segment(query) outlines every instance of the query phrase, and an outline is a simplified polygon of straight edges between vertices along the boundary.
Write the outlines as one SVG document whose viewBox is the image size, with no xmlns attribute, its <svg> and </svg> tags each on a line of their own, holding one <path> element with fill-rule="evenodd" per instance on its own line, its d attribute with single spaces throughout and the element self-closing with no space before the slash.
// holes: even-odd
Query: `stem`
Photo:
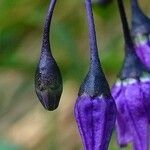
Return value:
<svg viewBox="0 0 150 150">
<path fill-rule="evenodd" d="M 118 4 L 121 20 L 124 34 L 125 44 L 127 47 L 125 48 L 126 52 L 131 49 L 135 49 L 134 48 L 133 42 L 131 37 L 129 28 L 127 20 L 125 11 L 124 6 L 122 0 L 118 0 Z"/>
<path fill-rule="evenodd" d="M 44 29 L 43 38 L 43 44 L 44 50 L 46 47 L 46 49 L 50 47 L 49 36 L 51 21 L 52 17 L 55 5 L 57 0 L 51 0 L 50 4 L 46 18 Z M 50 52 L 51 54 L 51 51 Z"/>
<path fill-rule="evenodd" d="M 92 63 L 99 62 L 98 53 L 97 45 L 96 34 L 94 21 L 92 9 L 92 5 L 91 0 L 85 0 L 86 6 L 87 17 L 88 21 L 89 31 L 89 36 L 90 48 L 91 60 L 91 64 L 95 65 Z"/>
</svg>

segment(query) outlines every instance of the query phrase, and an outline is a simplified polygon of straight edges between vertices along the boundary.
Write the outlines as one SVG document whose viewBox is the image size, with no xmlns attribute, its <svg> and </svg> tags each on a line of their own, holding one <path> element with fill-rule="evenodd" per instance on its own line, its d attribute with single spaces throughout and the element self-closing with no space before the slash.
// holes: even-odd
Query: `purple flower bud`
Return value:
<svg viewBox="0 0 150 150">
<path fill-rule="evenodd" d="M 117 116 L 116 127 L 117 133 L 118 143 L 121 147 L 125 147 L 128 143 L 132 143 L 133 145 L 133 149 L 136 150 L 148 150 L 149 142 L 149 133 L 150 113 L 149 109 L 150 105 L 150 74 L 148 70 L 144 66 L 136 54 L 134 46 L 131 38 L 127 20 L 126 17 L 122 0 L 118 0 L 118 4 L 121 18 L 123 27 L 125 42 L 125 56 L 124 63 L 117 82 L 114 85 L 112 89 L 112 93 L 113 97 L 115 100 L 117 108 Z"/>
<path fill-rule="evenodd" d="M 52 55 L 50 46 L 49 37 L 49 30 L 52 16 L 53 12 L 56 2 L 56 0 L 51 0 L 51 1 L 46 19 L 44 30 L 42 47 L 41 52 L 40 60 L 36 71 L 35 80 L 35 87 L 36 93 L 39 99 L 42 104 L 46 109 L 51 111 L 56 109 L 58 107 L 60 99 L 62 92 L 62 79 L 60 71 L 55 60 Z"/>
<path fill-rule="evenodd" d="M 85 150 L 107 150 L 115 123 L 116 117 L 116 108 L 115 103 L 110 93 L 109 85 L 108 84 L 105 77 L 101 67 L 100 61 L 98 56 L 98 52 L 96 39 L 96 35 L 94 21 L 92 10 L 91 0 L 86 0 L 86 7 L 88 19 L 89 26 L 90 44 L 91 59 L 90 68 L 88 73 L 83 83 L 80 88 L 79 95 L 75 105 L 75 116 L 84 147 Z"/>
<path fill-rule="evenodd" d="M 85 94 L 78 97 L 75 107 L 75 113 L 76 119 L 82 140 L 84 145 L 84 149 L 87 150 L 107 150 L 111 138 L 113 127 L 114 129 L 114 125 L 116 117 L 115 115 L 116 109 L 113 98 L 112 97 L 108 98 L 103 97 L 99 96 L 93 98 L 87 94 L 85 92 Z"/>
<path fill-rule="evenodd" d="M 132 29 L 131 29 L 133 40 L 134 38 L 134 42 L 137 54 L 143 63 L 150 69 L 150 19 L 144 14 L 140 8 L 138 3 L 137 0 L 132 0 Z"/>
</svg>

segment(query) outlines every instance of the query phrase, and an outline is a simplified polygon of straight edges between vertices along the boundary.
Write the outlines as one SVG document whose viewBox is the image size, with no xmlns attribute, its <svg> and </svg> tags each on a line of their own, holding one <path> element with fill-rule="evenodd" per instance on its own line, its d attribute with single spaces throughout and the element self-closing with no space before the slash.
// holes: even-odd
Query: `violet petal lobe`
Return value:
<svg viewBox="0 0 150 150">
<path fill-rule="evenodd" d="M 135 45 L 136 52 L 138 56 L 142 62 L 146 67 L 150 69 L 150 40 L 148 36 L 149 35 L 139 35 L 134 37 L 133 36 Z"/>
<path fill-rule="evenodd" d="M 133 135 L 133 145 L 135 150 L 148 150 L 148 131 L 148 120 L 144 105 L 142 99 L 143 101 L 143 97 L 142 92 L 140 86 L 140 85 L 135 83 L 135 84 L 128 85 L 128 87 L 125 92 L 126 102 L 127 102 L 127 106 L 129 113 L 132 125 Z"/>
<path fill-rule="evenodd" d="M 118 145 L 119 143 L 120 147 L 125 147 L 129 144 L 128 143 L 132 141 L 132 137 L 131 126 L 130 121 L 128 115 L 129 117 L 129 115 L 126 105 L 125 92 L 124 94 L 125 88 L 121 85 L 115 85 L 112 89 L 112 96 L 114 97 L 117 109 L 116 127 L 117 137 Z"/>
<path fill-rule="evenodd" d="M 98 97 L 92 98 L 90 96 L 86 95 L 83 95 L 78 97 L 75 107 L 75 115 L 76 119 L 82 139 L 84 145 L 84 149 L 87 150 L 107 150 L 110 140 L 116 117 L 115 115 L 116 111 L 116 107 L 113 99 L 111 98 L 107 99 L 107 98 Z"/>
<path fill-rule="evenodd" d="M 117 116 L 116 127 L 117 133 L 118 143 L 121 147 L 125 146 L 132 141 L 133 145 L 133 149 L 136 150 L 148 150 L 149 142 L 148 144 L 149 138 L 149 126 L 148 128 L 149 120 L 149 109 L 148 109 L 150 102 L 150 93 L 148 89 L 149 89 L 150 85 L 148 81 L 150 81 L 150 78 L 146 77 L 148 78 L 140 78 L 140 80 L 133 79 L 129 79 L 125 81 L 120 81 L 120 84 L 116 83 L 114 87 L 112 89 L 112 94 L 115 100 L 117 109 Z"/>
<path fill-rule="evenodd" d="M 149 124 L 150 122 L 150 77 L 146 77 L 144 79 L 143 77 L 140 81 L 142 82 L 140 82 L 141 88 L 142 93 L 143 91 L 142 95 L 143 93 L 143 102 L 147 113 Z"/>
</svg>

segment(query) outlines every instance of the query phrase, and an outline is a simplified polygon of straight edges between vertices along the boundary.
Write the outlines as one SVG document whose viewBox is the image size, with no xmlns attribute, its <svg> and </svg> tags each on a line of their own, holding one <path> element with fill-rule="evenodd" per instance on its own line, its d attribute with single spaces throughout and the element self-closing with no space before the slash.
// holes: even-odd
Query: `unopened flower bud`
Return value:
<svg viewBox="0 0 150 150">
<path fill-rule="evenodd" d="M 58 107 L 60 99 L 62 92 L 62 79 L 60 71 L 56 62 L 52 55 L 51 50 L 49 39 L 49 30 L 52 16 L 56 1 L 57 0 L 51 0 L 48 12 L 46 19 L 44 30 L 42 47 L 41 50 L 41 54 L 39 63 L 36 71 L 35 80 L 35 87 L 36 93 L 40 101 L 45 108 L 46 109 L 51 111 L 56 109 Z"/>
<path fill-rule="evenodd" d="M 116 116 L 116 108 L 115 103 L 110 93 L 110 89 L 103 72 L 102 69 L 98 55 L 98 51 L 97 46 L 95 28 L 94 21 L 93 17 L 92 10 L 91 0 L 85 0 L 89 26 L 90 42 L 90 47 L 91 59 L 90 68 L 88 73 L 85 79 L 80 88 L 78 97 L 75 106 L 75 116 L 84 147 L 85 150 L 108 150 L 108 148 L 112 133 L 115 124 Z"/>
</svg>

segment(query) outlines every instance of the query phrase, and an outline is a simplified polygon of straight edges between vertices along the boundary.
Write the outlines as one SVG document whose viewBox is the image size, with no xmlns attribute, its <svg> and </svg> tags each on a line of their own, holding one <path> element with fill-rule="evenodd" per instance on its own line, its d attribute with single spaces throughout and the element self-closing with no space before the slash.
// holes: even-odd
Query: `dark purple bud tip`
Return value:
<svg viewBox="0 0 150 150">
<path fill-rule="evenodd" d="M 62 79 L 60 71 L 55 60 L 52 55 L 50 46 L 49 37 L 49 30 L 52 16 L 53 12 L 56 2 L 56 0 L 51 0 L 48 12 L 46 19 L 43 36 L 43 40 L 42 44 L 41 55 L 39 63 L 36 71 L 35 80 L 35 87 L 36 93 L 40 101 L 45 108 L 46 109 L 51 111 L 56 109 L 58 107 L 59 103 L 63 88 L 62 85 Z"/>
<path fill-rule="evenodd" d="M 36 72 L 35 85 L 36 92 L 39 99 L 42 104 L 46 109 L 51 111 L 56 109 L 58 107 L 62 91 L 62 80 L 61 76 L 60 71 L 54 59 L 50 56 L 49 56 L 43 52 L 43 53 L 41 56 L 40 62 Z"/>
<path fill-rule="evenodd" d="M 102 95 L 106 97 L 110 97 L 110 91 L 108 83 L 105 77 L 101 67 L 100 68 L 100 63 L 97 67 L 96 63 L 94 68 L 90 68 L 90 69 L 85 79 L 80 88 L 79 92 L 79 96 L 83 94 L 84 93 L 88 94 L 89 96 L 94 97 Z"/>
<path fill-rule="evenodd" d="M 148 72 L 150 71 L 144 66 L 146 65 L 143 65 L 138 57 L 135 53 L 134 49 L 131 49 L 126 51 L 130 51 L 126 54 L 124 61 L 121 71 L 119 75 L 120 79 L 125 80 L 123 79 L 132 78 L 136 78 L 136 79 L 140 78 L 143 74 L 143 73 Z M 127 47 L 126 49 L 128 49 Z"/>
<path fill-rule="evenodd" d="M 132 35 L 134 36 L 140 33 L 140 34 L 149 33 L 150 33 L 150 20 L 143 12 L 140 8 L 137 0 L 131 0 L 132 6 L 131 5 L 132 9 L 132 28 L 131 32 L 132 30 Z"/>
<path fill-rule="evenodd" d="M 134 41 L 134 43 L 136 51 L 137 54 L 143 64 L 150 69 L 150 33 L 146 34 L 139 34 L 133 37 Z"/>
<path fill-rule="evenodd" d="M 104 6 L 106 6 L 112 2 L 112 0 L 92 0 L 92 4 L 96 4 Z"/>
</svg>

